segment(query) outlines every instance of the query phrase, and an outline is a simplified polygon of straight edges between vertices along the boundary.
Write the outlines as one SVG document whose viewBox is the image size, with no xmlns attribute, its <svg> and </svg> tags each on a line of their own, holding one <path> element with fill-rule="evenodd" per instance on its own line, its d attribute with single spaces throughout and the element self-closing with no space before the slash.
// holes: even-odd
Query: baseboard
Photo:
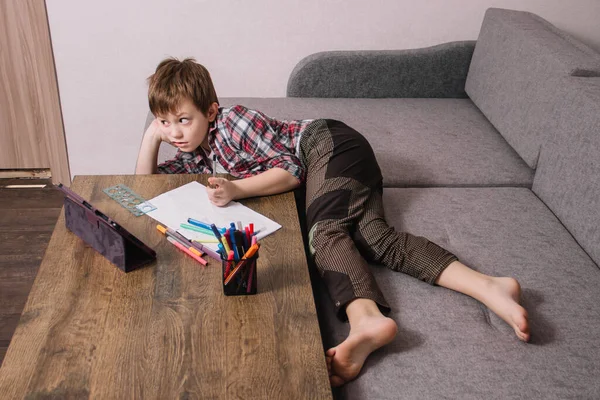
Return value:
<svg viewBox="0 0 600 400">
<path fill-rule="evenodd" d="M 23 189 L 44 188 L 48 186 L 52 186 L 51 174 L 49 169 L 0 169 L 0 189 Z"/>
<path fill-rule="evenodd" d="M 0 179 L 51 179 L 52 177 L 50 168 L 45 169 L 41 169 L 0 169 Z"/>
</svg>

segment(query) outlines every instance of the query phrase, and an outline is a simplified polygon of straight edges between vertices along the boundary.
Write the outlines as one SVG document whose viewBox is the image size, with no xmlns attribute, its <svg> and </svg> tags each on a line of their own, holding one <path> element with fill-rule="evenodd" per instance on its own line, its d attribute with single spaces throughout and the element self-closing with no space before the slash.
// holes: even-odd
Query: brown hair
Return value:
<svg viewBox="0 0 600 400">
<path fill-rule="evenodd" d="M 167 58 L 159 63 L 154 74 L 148 78 L 149 89 L 148 96 L 150 111 L 156 116 L 175 112 L 180 103 L 188 97 L 202 113 L 207 116 L 210 104 L 219 102 L 208 70 L 192 58 L 187 58 L 182 61 L 175 58 Z"/>
</svg>

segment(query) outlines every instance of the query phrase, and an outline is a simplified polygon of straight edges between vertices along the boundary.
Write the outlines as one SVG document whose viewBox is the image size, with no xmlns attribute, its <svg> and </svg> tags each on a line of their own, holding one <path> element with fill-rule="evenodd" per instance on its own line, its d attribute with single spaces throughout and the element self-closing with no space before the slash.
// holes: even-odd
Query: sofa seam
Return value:
<svg viewBox="0 0 600 400">
<path fill-rule="evenodd" d="M 596 267 L 600 270 L 600 266 L 594 259 L 586 250 L 568 228 L 564 224 L 560 218 L 556 214 L 531 188 L 530 190 L 531 192 L 546 208 L 556 219 L 565 230 L 571 237 L 579 247 L 588 257 Z"/>
</svg>

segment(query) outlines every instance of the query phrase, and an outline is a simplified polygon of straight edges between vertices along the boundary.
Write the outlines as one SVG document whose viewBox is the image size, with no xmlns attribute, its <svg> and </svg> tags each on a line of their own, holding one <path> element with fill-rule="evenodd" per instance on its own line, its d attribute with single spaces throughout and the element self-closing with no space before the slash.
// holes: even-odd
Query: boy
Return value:
<svg viewBox="0 0 600 400">
<path fill-rule="evenodd" d="M 212 160 L 216 159 L 218 172 L 227 172 L 241 180 L 231 181 L 221 178 L 209 178 L 208 197 L 215 205 L 224 206 L 231 200 L 281 193 L 306 184 L 306 212 L 310 251 L 320 274 L 327 286 L 340 318 L 349 318 L 350 335 L 341 343 L 325 352 L 331 385 L 338 386 L 356 377 L 369 354 L 392 341 L 397 333 L 397 324 L 383 314 L 391 310 L 368 268 L 367 261 L 380 263 L 429 283 L 449 288 L 479 300 L 511 326 L 520 340 L 529 341 L 529 329 L 526 310 L 519 305 L 520 285 L 515 279 L 506 277 L 491 277 L 475 271 L 460 263 L 454 255 L 424 238 L 396 231 L 388 225 L 383 216 L 382 191 L 382 176 L 370 145 L 359 133 L 339 121 L 321 120 L 279 121 L 242 106 L 221 109 L 208 71 L 192 59 L 181 61 L 168 58 L 159 64 L 155 72 L 149 79 L 149 103 L 151 112 L 157 117 L 144 134 L 136 168 L 136 174 L 163 173 L 212 173 Z M 175 158 L 157 166 L 158 149 L 162 140 L 179 148 Z"/>
</svg>

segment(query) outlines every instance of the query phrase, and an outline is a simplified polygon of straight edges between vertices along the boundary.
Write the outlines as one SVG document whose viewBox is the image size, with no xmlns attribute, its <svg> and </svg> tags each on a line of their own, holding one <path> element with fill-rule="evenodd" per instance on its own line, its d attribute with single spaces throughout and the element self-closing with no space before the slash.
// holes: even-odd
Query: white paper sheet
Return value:
<svg viewBox="0 0 600 400">
<path fill-rule="evenodd" d="M 281 225 L 270 219 L 237 202 L 233 201 L 224 207 L 215 206 L 209 201 L 205 186 L 194 181 L 162 194 L 147 201 L 158 208 L 146 214 L 164 225 L 177 231 L 186 237 L 193 240 L 214 239 L 214 236 L 185 229 L 180 227 L 181 222 L 187 224 L 188 217 L 204 222 L 213 223 L 219 228 L 228 228 L 231 222 L 241 222 L 243 228 L 251 223 L 254 223 L 254 230 L 257 234 L 257 238 L 260 239 L 280 229 Z M 202 243 L 216 251 L 218 247 L 217 243 Z"/>
</svg>

